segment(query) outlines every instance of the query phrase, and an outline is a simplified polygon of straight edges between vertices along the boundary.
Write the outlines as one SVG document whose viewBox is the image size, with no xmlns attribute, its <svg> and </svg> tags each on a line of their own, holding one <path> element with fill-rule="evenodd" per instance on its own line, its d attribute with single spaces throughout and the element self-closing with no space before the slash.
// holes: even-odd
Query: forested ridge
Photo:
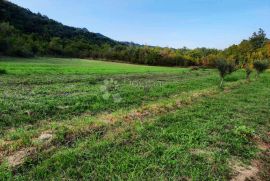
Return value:
<svg viewBox="0 0 270 181">
<path fill-rule="evenodd" d="M 38 13 L 36 14 L 27 9 L 18 6 L 8 1 L 0 0 L 0 55 L 7 56 L 29 57 L 36 56 L 46 56 L 69 57 L 89 58 L 96 59 L 116 60 L 140 64 L 172 66 L 188 66 L 192 65 L 209 66 L 213 66 L 216 59 L 222 57 L 233 62 L 237 65 L 243 65 L 251 62 L 255 60 L 269 59 L 270 55 L 270 42 L 265 33 L 262 29 L 252 35 L 248 40 L 244 40 L 238 45 L 233 45 L 224 50 L 204 48 L 189 49 L 187 48 L 176 49 L 164 47 L 143 46 L 134 43 L 124 42 L 119 42 L 111 39 L 98 33 L 93 33 L 84 28 L 77 28 L 66 26 L 47 17 Z"/>
</svg>

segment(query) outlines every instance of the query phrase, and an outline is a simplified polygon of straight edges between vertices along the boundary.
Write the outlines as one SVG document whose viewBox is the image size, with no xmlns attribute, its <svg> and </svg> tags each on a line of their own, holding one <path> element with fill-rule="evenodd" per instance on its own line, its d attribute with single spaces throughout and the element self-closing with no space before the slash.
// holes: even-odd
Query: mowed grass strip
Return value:
<svg viewBox="0 0 270 181">
<path fill-rule="evenodd" d="M 244 84 L 236 89 L 210 97 L 205 97 L 199 102 L 192 104 L 173 113 L 166 114 L 161 117 L 142 122 L 141 120 L 120 124 L 112 130 L 101 130 L 94 133 L 85 139 L 81 139 L 70 146 L 65 146 L 58 148 L 53 155 L 40 154 L 34 162 L 30 160 L 17 170 L 14 177 L 3 164 L 1 168 L 3 176 L 21 180 L 33 179 L 37 180 L 48 179 L 100 179 L 104 180 L 119 179 L 129 179 L 134 180 L 143 179 L 202 180 L 227 180 L 233 177 L 235 173 L 231 164 L 235 161 L 248 165 L 252 159 L 258 159 L 259 150 L 253 138 L 258 137 L 264 141 L 269 143 L 269 139 L 270 123 L 269 124 L 270 106 L 270 83 L 269 74 L 264 74 L 258 81 Z"/>
</svg>

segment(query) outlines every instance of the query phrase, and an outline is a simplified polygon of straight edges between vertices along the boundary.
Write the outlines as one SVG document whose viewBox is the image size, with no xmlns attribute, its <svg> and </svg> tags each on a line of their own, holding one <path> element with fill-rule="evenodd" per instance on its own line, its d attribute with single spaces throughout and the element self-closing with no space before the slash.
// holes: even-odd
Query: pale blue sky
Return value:
<svg viewBox="0 0 270 181">
<path fill-rule="evenodd" d="M 178 48 L 185 46 L 192 48 L 199 47 L 224 48 L 235 43 L 239 43 L 243 39 L 247 38 L 261 27 L 270 35 L 270 0 L 12 0 L 10 1 L 36 12 L 43 14 L 64 24 L 77 27 L 86 27 L 89 31 L 101 33 L 116 40 L 123 41 L 132 41 L 138 43 L 150 45 L 168 46 Z"/>
</svg>

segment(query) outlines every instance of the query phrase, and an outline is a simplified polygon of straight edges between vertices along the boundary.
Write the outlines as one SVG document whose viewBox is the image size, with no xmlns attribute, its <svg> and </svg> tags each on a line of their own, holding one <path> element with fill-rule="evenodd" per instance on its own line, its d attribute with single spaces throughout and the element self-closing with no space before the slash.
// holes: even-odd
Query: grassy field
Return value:
<svg viewBox="0 0 270 181">
<path fill-rule="evenodd" d="M 266 71 L 257 81 L 253 76 L 251 82 L 245 82 L 245 72 L 240 70 L 227 77 L 224 90 L 218 88 L 219 78 L 217 70 L 201 69 L 155 67 L 87 60 L 75 59 L 42 58 L 28 59 L 1 58 L 0 63 L 0 68 L 6 70 L 7 74 L 0 75 L 0 180 L 76 180 L 80 179 L 113 180 L 224 180 L 248 178 L 267 180 L 269 178 L 270 160 L 269 148 L 270 140 L 270 73 Z"/>
</svg>

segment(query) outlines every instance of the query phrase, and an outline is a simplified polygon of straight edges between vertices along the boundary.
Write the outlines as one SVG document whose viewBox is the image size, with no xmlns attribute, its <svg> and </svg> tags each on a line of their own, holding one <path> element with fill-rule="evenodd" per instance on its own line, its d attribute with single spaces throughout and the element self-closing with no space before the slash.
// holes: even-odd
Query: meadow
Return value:
<svg viewBox="0 0 270 181">
<path fill-rule="evenodd" d="M 225 84 L 223 90 L 218 87 L 220 78 L 217 70 L 201 68 L 197 69 L 176 67 L 155 67 L 93 60 L 50 58 L 38 58 L 26 59 L 9 57 L 0 59 L 0 68 L 6 70 L 6 74 L 0 75 L 0 180 L 76 180 L 80 179 L 113 180 L 221 180 L 248 178 L 269 178 L 270 158 L 269 150 L 270 140 L 270 72 L 264 72 L 257 80 L 253 74 L 249 83 L 245 79 L 245 73 L 242 69 L 235 72 L 225 78 Z"/>
</svg>

